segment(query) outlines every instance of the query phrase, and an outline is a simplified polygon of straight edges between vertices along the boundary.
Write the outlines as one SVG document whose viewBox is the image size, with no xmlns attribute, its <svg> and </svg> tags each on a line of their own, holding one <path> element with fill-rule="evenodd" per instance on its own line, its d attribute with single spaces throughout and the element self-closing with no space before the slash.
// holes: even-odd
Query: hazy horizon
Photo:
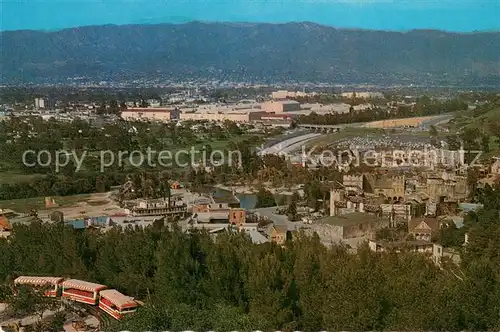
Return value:
<svg viewBox="0 0 500 332">
<path fill-rule="evenodd" d="M 319 0 L 315 1 L 297 0 L 268 1 L 234 0 L 177 0 L 173 1 L 117 0 L 86 1 L 82 0 L 58 0 L 49 2 L 42 0 L 3 0 L 2 5 L 2 17 L 0 29 L 4 31 L 25 30 L 51 31 L 88 26 L 111 25 L 157 24 L 168 23 L 176 24 L 197 21 L 220 23 L 271 23 L 310 22 L 336 28 L 391 31 L 434 30 L 463 33 L 500 31 L 500 1 L 492 0 L 472 1 L 468 0 L 450 1 L 452 0 L 419 1 L 401 0 L 397 1 L 385 0 Z"/>
<path fill-rule="evenodd" d="M 174 25 L 178 25 L 194 23 L 215 24 L 240 25 L 267 24 L 273 25 L 294 24 L 305 24 L 310 23 L 339 30 L 368 31 L 391 32 L 407 33 L 413 31 L 435 31 L 447 33 L 458 34 L 490 33 L 500 33 L 500 29 L 490 30 L 458 31 L 454 31 L 441 29 L 425 28 L 415 28 L 404 30 L 376 29 L 371 28 L 336 26 L 314 22 L 306 21 L 267 22 L 235 21 L 215 21 L 189 20 L 191 21 L 179 22 L 133 23 L 115 24 L 111 23 L 64 27 L 65 28 L 41 29 L 29 29 L 1 30 L 0 32 L 32 31 L 50 33 L 70 29 L 78 29 L 90 27 L 96 27 L 113 26 L 118 27 L 133 26 Z"/>
</svg>

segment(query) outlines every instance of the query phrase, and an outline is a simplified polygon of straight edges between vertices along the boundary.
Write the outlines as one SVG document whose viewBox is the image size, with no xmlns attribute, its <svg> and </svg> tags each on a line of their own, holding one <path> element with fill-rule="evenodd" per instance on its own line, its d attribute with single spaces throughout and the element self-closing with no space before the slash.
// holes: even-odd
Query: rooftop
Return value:
<svg viewBox="0 0 500 332">
<path fill-rule="evenodd" d="M 274 224 L 273 227 L 278 233 L 286 233 L 288 230 L 288 225 L 276 224 Z"/>
<path fill-rule="evenodd" d="M 440 224 L 439 220 L 437 218 L 433 217 L 421 217 L 419 218 L 414 218 L 409 221 L 408 225 L 408 229 L 410 232 L 420 227 L 422 227 L 426 228 L 425 226 L 426 224 L 432 231 L 436 232 L 435 231 L 439 230 Z M 421 223 L 425 223 L 425 225 L 424 224 Z"/>
<path fill-rule="evenodd" d="M 170 112 L 174 109 L 170 108 L 128 108 L 123 112 Z"/>
<path fill-rule="evenodd" d="M 10 218 L 9 221 L 10 224 L 17 224 L 15 223 L 25 224 L 30 223 L 38 219 L 37 217 L 33 216 L 26 216 L 22 217 L 18 217 Z"/>
<path fill-rule="evenodd" d="M 271 101 L 271 103 L 275 103 L 288 104 L 300 104 L 300 103 L 294 100 L 275 100 Z"/>
<path fill-rule="evenodd" d="M 228 209 L 222 209 L 220 210 L 213 211 L 207 212 L 197 212 L 196 214 L 196 218 L 198 221 L 206 223 L 211 221 L 212 220 L 228 220 L 229 218 L 229 214 L 230 210 Z"/>
<path fill-rule="evenodd" d="M 391 189 L 392 187 L 392 179 L 385 177 L 380 177 L 375 180 L 374 187 L 380 189 Z"/>
<path fill-rule="evenodd" d="M 225 195 L 223 196 L 213 196 L 212 198 L 214 203 L 219 204 L 238 204 L 240 203 L 238 199 L 233 195 Z"/>
<path fill-rule="evenodd" d="M 14 280 L 14 283 L 19 284 L 33 284 L 38 285 L 51 284 L 56 285 L 64 279 L 60 277 L 49 277 L 29 276 L 20 276 Z"/>
<path fill-rule="evenodd" d="M 260 232 L 252 230 L 248 232 L 248 233 L 252 241 L 252 243 L 256 244 L 260 244 L 265 243 L 270 241 L 263 235 Z"/>
<path fill-rule="evenodd" d="M 11 228 L 9 221 L 4 216 L 0 215 L 0 229 L 6 230 L 10 230 Z"/>
<path fill-rule="evenodd" d="M 376 244 L 388 249 L 392 249 L 408 247 L 425 246 L 433 246 L 434 244 L 430 242 L 421 240 L 414 240 L 412 241 L 398 241 L 394 242 L 378 241 L 372 241 L 376 243 Z"/>
<path fill-rule="evenodd" d="M 135 306 L 137 305 L 133 298 L 125 295 L 121 293 L 114 289 L 110 289 L 108 290 L 104 290 L 100 292 L 100 296 L 105 298 L 110 301 L 114 304 L 119 307 L 131 306 Z"/>
<path fill-rule="evenodd" d="M 74 288 L 86 291 L 94 291 L 107 288 L 107 286 L 99 284 L 89 282 L 75 279 L 71 279 L 63 282 L 63 284 L 62 284 L 64 288 Z"/>
<path fill-rule="evenodd" d="M 0 209 L 0 215 L 15 214 L 15 213 L 16 212 L 11 209 Z"/>
<path fill-rule="evenodd" d="M 218 231 L 223 229 L 227 229 L 234 228 L 234 226 L 228 223 L 199 223 L 195 224 L 187 225 L 186 230 L 192 229 L 196 229 L 200 230 L 204 229 L 210 232 L 214 230 Z M 258 223 L 245 223 L 241 228 L 237 227 L 235 228 L 237 229 L 246 230 L 250 230 L 254 229 L 258 227 Z"/>
<path fill-rule="evenodd" d="M 328 224 L 334 226 L 339 226 L 343 227 L 348 226 L 357 225 L 368 222 L 373 222 L 379 219 L 375 216 L 370 214 L 359 212 L 355 212 L 340 216 L 329 216 L 322 218 L 318 220 L 319 223 Z"/>
<path fill-rule="evenodd" d="M 466 203 L 459 203 L 459 208 L 463 210 L 465 212 L 475 211 L 480 209 L 484 206 L 482 204 Z"/>
</svg>

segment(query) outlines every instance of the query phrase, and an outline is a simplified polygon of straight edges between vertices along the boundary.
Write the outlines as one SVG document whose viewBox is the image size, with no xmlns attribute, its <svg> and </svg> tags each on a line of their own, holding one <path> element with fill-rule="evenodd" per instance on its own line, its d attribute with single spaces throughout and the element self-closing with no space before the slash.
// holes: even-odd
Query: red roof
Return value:
<svg viewBox="0 0 500 332">
<path fill-rule="evenodd" d="M 137 304 L 134 300 L 134 298 L 125 295 L 121 293 L 114 289 L 107 289 L 109 290 L 104 290 L 99 293 L 101 297 L 105 298 L 111 302 L 115 305 L 121 308 L 128 307 L 133 307 L 137 306 Z"/>
<path fill-rule="evenodd" d="M 3 216 L 0 216 L 0 230 L 11 230 L 11 228 L 10 224 L 7 219 Z"/>
</svg>

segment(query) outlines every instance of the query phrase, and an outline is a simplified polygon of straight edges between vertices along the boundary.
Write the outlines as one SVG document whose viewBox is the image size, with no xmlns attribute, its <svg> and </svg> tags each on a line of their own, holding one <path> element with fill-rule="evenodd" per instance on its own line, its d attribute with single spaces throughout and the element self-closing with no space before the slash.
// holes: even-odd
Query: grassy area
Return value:
<svg viewBox="0 0 500 332">
<path fill-rule="evenodd" d="M 164 150 L 166 151 L 170 151 L 170 155 L 166 154 L 162 155 L 165 157 L 172 156 L 171 160 L 166 159 L 162 162 L 166 163 L 171 162 L 174 168 L 177 168 L 175 164 L 176 158 L 176 154 L 180 151 L 184 151 L 191 152 L 192 149 L 197 152 L 195 156 L 196 156 L 195 161 L 200 161 L 202 157 L 202 152 L 204 149 L 205 145 L 210 145 L 213 151 L 220 150 L 224 150 L 228 147 L 231 142 L 238 143 L 243 141 L 253 136 L 250 135 L 241 135 L 239 136 L 235 136 L 227 140 L 209 141 L 201 143 L 194 144 L 191 146 L 175 146 Z M 191 157 L 183 153 L 179 155 L 179 161 L 182 163 L 191 162 Z M 140 163 L 141 159 L 140 155 L 133 155 L 132 158 L 132 162 L 136 165 Z M 124 160 L 124 165 L 132 168 L 129 157 L 125 155 Z M 158 164 L 158 156 L 153 154 L 151 162 Z M 209 153 L 205 157 L 210 158 Z M 147 165 L 147 159 L 143 162 Z"/>
<path fill-rule="evenodd" d="M 454 119 L 450 123 L 445 126 L 450 132 L 445 136 L 454 135 L 468 129 L 475 131 L 478 135 L 478 141 L 483 133 L 492 136 L 499 135 L 495 133 L 490 126 L 492 124 L 500 123 L 500 107 L 496 107 L 476 117 L 470 110 L 462 112 Z M 494 137 L 490 137 L 490 152 L 481 154 L 481 160 L 489 160 L 491 157 L 500 156 L 500 144 Z"/>
<path fill-rule="evenodd" d="M 110 201 L 104 200 L 95 200 L 91 201 L 87 201 L 88 204 L 92 206 L 98 206 L 107 204 Z"/>
<path fill-rule="evenodd" d="M 484 153 L 481 157 L 482 160 L 488 160 L 494 157 L 499 157 L 500 155 L 500 142 L 495 139 L 496 138 L 490 137 L 490 141 L 489 146 L 490 150 L 488 153 Z"/>
<path fill-rule="evenodd" d="M 469 110 L 458 113 L 454 119 L 447 125 L 451 132 L 456 132 L 462 129 L 468 128 L 476 130 L 488 132 L 491 134 L 495 134 L 497 133 L 492 133 L 489 127 L 490 123 L 496 123 L 500 122 L 500 107 L 497 107 L 485 112 L 483 111 L 478 117 L 473 111 Z"/>
<path fill-rule="evenodd" d="M 10 171 L 6 171 L 8 172 L 1 172 L 0 175 L 0 184 L 6 184 L 23 183 L 30 182 L 36 179 L 45 176 L 41 174 L 24 174 L 16 172 Z"/>
<path fill-rule="evenodd" d="M 43 174 L 25 174 L 15 171 L 7 171 L 3 172 L 0 172 L 0 184 L 11 184 L 32 182 L 38 178 L 43 177 Z M 193 144 L 194 150 L 201 152 L 207 143 L 211 146 L 213 151 L 218 150 L 223 150 L 227 148 L 230 142 L 239 143 L 255 135 L 242 134 L 244 135 L 234 136 L 226 140 L 216 140 Z M 176 146 L 170 146 L 164 150 L 170 151 L 172 157 L 171 161 L 175 169 L 175 156 L 177 152 L 184 150 L 191 151 L 191 145 L 187 146 L 178 145 Z M 130 158 L 131 157 L 126 154 L 122 156 L 122 162 L 126 169 L 131 171 L 136 168 L 131 165 Z M 132 156 L 132 164 L 139 165 L 141 161 L 141 157 L 138 153 Z M 87 158 L 95 157 L 99 160 L 101 157 L 100 152 L 95 151 L 88 153 Z M 178 158 L 183 162 L 190 162 L 192 158 L 182 153 Z M 159 167 L 158 156 L 153 155 L 151 162 L 156 163 Z M 148 162 L 146 152 L 143 155 L 145 159 L 142 164 L 146 166 Z M 106 162 L 109 162 L 110 155 L 106 154 L 105 153 L 104 158 Z M 118 164 L 119 155 L 115 153 L 115 165 Z M 197 153 L 198 159 L 197 161 L 201 159 L 202 153 Z M 81 170 L 82 171 L 86 170 L 84 165 Z M 168 160 L 164 160 L 165 164 L 169 162 Z M 164 157 L 169 155 L 163 154 Z M 207 159 L 211 156 L 207 155 Z"/>
<path fill-rule="evenodd" d="M 11 209 L 17 212 L 28 212 L 33 209 L 40 210 L 45 210 L 45 197 L 37 197 L 35 198 L 31 198 L 0 201 L 0 209 Z M 58 197 L 52 197 L 59 206 L 60 207 L 64 207 L 73 205 L 79 202 L 86 201 L 92 196 L 84 193 L 83 195 L 62 196 Z"/>
</svg>

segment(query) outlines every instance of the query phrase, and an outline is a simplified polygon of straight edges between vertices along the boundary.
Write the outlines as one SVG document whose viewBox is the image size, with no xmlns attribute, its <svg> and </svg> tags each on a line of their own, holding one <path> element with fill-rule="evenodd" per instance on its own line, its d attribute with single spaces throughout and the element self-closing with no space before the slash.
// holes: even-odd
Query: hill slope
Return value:
<svg viewBox="0 0 500 332">
<path fill-rule="evenodd" d="M 1 65 L 3 82 L 20 82 L 52 80 L 64 80 L 68 77 L 81 76 L 102 80 L 132 79 L 138 77 L 172 78 L 176 79 L 188 77 L 210 77 L 246 81 L 254 79 L 348 82 L 404 82 L 447 83 L 464 82 L 468 84 L 485 83 L 495 83 L 500 77 L 500 33 L 486 33 L 458 34 L 435 31 L 392 32 L 337 29 L 310 23 L 266 24 L 243 24 L 191 22 L 184 24 L 137 25 L 117 26 L 94 26 L 70 29 L 53 32 L 29 31 L 7 31 L 0 34 L 2 45 Z"/>
</svg>

